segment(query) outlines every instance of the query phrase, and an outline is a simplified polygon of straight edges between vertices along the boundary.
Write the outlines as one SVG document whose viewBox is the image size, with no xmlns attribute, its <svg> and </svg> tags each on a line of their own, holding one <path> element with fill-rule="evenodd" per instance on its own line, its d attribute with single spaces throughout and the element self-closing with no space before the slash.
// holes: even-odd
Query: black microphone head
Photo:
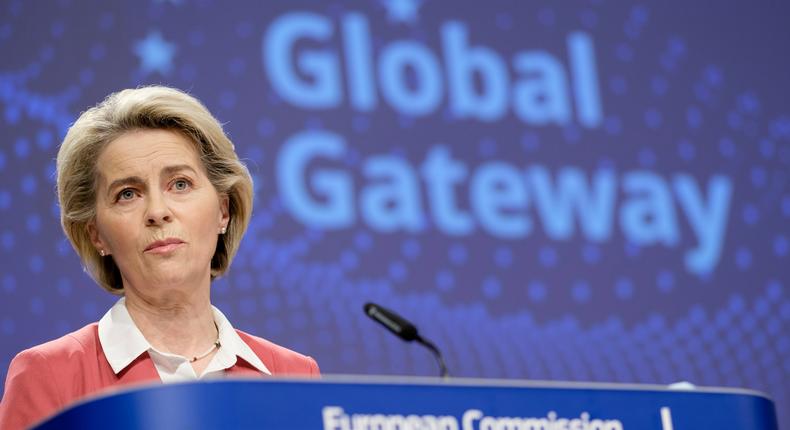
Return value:
<svg viewBox="0 0 790 430">
<path fill-rule="evenodd" d="M 372 319 L 385 327 L 403 340 L 409 342 L 416 340 L 420 344 L 428 349 L 434 356 L 437 360 L 440 367 L 440 376 L 445 377 L 449 376 L 445 363 L 439 350 L 433 343 L 421 337 L 418 333 L 417 329 L 414 325 L 390 310 L 373 303 L 366 303 L 363 308 L 366 314 Z"/>
<path fill-rule="evenodd" d="M 371 303 L 364 304 L 364 312 L 372 319 L 382 325 L 403 340 L 408 342 L 413 341 L 419 338 L 418 331 L 414 325 L 395 313 L 378 305 Z"/>
</svg>

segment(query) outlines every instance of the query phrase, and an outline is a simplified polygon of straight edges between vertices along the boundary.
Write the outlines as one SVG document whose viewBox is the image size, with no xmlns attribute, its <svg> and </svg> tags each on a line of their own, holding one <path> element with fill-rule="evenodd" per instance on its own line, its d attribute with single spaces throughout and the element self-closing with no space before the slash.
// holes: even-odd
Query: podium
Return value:
<svg viewBox="0 0 790 430">
<path fill-rule="evenodd" d="M 777 430 L 775 404 L 761 393 L 741 389 L 707 388 L 675 390 L 660 386 L 459 379 L 448 380 L 409 378 L 325 377 L 321 379 L 258 379 L 224 380 L 138 387 L 96 397 L 76 404 L 40 424 L 37 429 L 212 429 L 321 429 L 344 430 L 369 429 L 395 430 L 428 429 L 489 430 L 592 430 L 636 429 L 681 430 L 692 429 Z"/>
</svg>

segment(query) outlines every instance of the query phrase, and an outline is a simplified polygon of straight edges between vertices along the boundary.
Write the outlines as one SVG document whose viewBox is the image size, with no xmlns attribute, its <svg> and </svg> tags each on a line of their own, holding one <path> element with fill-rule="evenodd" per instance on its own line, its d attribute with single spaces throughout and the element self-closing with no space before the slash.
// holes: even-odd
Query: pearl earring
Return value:
<svg viewBox="0 0 790 430">
<path fill-rule="evenodd" d="M 225 234 L 226 232 L 226 227 L 222 227 L 221 232 L 221 234 Z"/>
<path fill-rule="evenodd" d="M 99 251 L 101 257 L 104 257 L 105 256 L 105 252 L 103 249 Z"/>
</svg>

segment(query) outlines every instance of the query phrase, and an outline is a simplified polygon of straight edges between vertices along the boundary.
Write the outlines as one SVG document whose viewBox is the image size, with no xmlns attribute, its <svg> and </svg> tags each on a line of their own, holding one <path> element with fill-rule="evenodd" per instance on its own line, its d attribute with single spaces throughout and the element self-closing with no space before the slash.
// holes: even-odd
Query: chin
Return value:
<svg viewBox="0 0 790 430">
<path fill-rule="evenodd" d="M 161 266 L 144 272 L 142 278 L 147 285 L 154 285 L 162 287 L 175 286 L 182 284 L 188 280 L 188 276 L 185 273 L 185 264 L 176 265 L 161 267 Z"/>
</svg>

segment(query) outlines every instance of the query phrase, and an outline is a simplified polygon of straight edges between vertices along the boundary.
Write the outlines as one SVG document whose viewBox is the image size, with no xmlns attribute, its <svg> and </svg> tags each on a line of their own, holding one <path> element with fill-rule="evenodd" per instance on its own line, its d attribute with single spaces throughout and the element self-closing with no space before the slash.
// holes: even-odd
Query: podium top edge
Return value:
<svg viewBox="0 0 790 430">
<path fill-rule="evenodd" d="M 673 388 L 667 385 L 630 383 L 544 380 L 504 379 L 497 379 L 458 377 L 448 378 L 417 376 L 383 375 L 324 374 L 320 379 L 286 378 L 276 378 L 276 380 L 299 382 L 363 383 L 373 384 L 380 383 L 395 385 L 440 385 L 481 387 L 485 386 L 496 387 L 566 389 L 586 389 L 609 390 L 684 392 L 714 394 L 736 394 L 761 397 L 773 401 L 767 394 L 757 390 L 747 388 L 708 386 L 695 386 L 691 388 Z"/>
<path fill-rule="evenodd" d="M 652 384 L 538 380 L 469 378 L 465 377 L 447 378 L 420 376 L 384 375 L 326 374 L 322 374 L 320 378 L 311 378 L 290 376 L 258 377 L 242 377 L 207 379 L 163 384 L 156 382 L 133 384 L 122 388 L 95 394 L 80 400 L 77 404 L 108 396 L 163 386 L 198 384 L 213 384 L 231 382 L 280 382 L 312 384 L 350 384 L 373 385 L 378 384 L 465 387 L 569 389 L 574 390 L 596 390 L 651 391 L 685 393 L 743 395 L 763 398 L 773 402 L 770 396 L 762 392 L 747 388 L 696 386 L 692 388 L 673 388 L 666 385 Z"/>
</svg>

